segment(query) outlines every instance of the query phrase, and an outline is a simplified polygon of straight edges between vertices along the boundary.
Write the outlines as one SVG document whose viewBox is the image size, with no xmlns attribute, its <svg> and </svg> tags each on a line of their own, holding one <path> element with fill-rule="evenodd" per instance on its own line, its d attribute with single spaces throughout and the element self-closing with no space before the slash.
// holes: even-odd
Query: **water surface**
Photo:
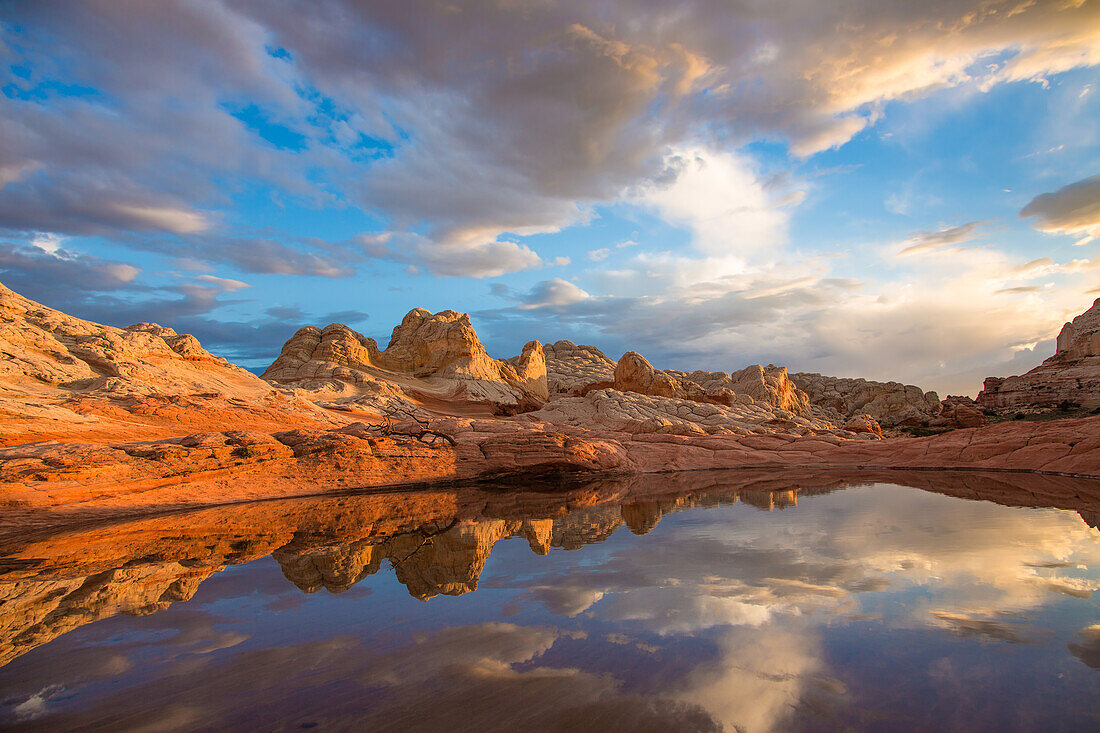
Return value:
<svg viewBox="0 0 1100 733">
<path fill-rule="evenodd" d="M 1037 477 L 916 476 L 908 482 L 955 496 L 865 478 L 742 472 L 654 477 L 556 490 L 476 489 L 275 502 L 119 523 L 22 540 L 8 537 L 0 585 L 0 724 L 9 729 L 207 730 L 662 730 L 1099 730 L 1100 544 L 1091 484 Z"/>
</svg>

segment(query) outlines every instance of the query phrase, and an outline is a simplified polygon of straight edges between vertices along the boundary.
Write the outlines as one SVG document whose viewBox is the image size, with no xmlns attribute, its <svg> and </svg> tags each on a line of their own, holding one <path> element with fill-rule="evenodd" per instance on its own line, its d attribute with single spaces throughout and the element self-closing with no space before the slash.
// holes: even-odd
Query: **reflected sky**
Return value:
<svg viewBox="0 0 1100 733">
<path fill-rule="evenodd" d="M 38 568 L 0 576 L 4 639 L 10 660 L 0 671 L 2 726 L 30 730 L 353 729 L 368 730 L 738 730 L 956 728 L 975 730 L 1098 729 L 1100 680 L 1100 534 L 1083 511 L 998 505 L 877 482 L 826 491 L 715 491 L 585 506 L 558 505 L 475 519 L 437 517 L 391 530 L 381 521 L 352 539 L 345 532 L 236 537 L 205 565 L 194 551 L 173 556 L 132 539 L 127 560 L 83 574 Z M 309 511 L 349 511 L 320 502 Z"/>
</svg>

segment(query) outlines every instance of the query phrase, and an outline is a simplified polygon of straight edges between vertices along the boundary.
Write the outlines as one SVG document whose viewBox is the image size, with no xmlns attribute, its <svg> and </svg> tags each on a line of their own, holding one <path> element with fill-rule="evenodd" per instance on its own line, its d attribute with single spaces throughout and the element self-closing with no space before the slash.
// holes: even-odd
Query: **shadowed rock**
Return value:
<svg viewBox="0 0 1100 733">
<path fill-rule="evenodd" d="M 988 377 L 981 392 L 976 401 L 985 408 L 998 411 L 1009 411 L 1024 408 L 1050 408 L 1065 404 L 1088 409 L 1100 408 L 1100 298 L 1089 309 L 1064 325 L 1057 338 L 1056 353 L 1037 367 L 1022 375 L 1007 377 Z"/>
</svg>

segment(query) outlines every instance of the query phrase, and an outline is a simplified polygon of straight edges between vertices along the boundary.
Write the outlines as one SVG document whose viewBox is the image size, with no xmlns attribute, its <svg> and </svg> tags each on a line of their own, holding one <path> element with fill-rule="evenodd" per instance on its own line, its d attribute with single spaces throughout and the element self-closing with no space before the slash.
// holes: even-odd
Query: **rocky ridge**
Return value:
<svg viewBox="0 0 1100 733">
<path fill-rule="evenodd" d="M 251 373 L 205 351 L 195 338 L 149 322 L 118 329 L 79 319 L 32 302 L 0 284 L 0 446 L 53 438 L 92 440 L 179 435 L 229 424 L 262 429 L 295 423 L 311 427 L 334 424 L 315 404 L 277 391 L 272 385 Z"/>
<path fill-rule="evenodd" d="M 1063 403 L 1087 409 L 1100 408 L 1100 298 L 1089 309 L 1064 325 L 1056 340 L 1056 353 L 1041 364 L 1023 375 L 987 378 L 977 401 L 982 408 L 997 412 L 1014 411 L 1022 408 L 1040 409 L 1056 407 Z"/>
<path fill-rule="evenodd" d="M 511 361 L 489 358 L 464 314 L 413 310 L 395 330 L 386 350 L 344 326 L 301 330 L 289 340 L 264 381 L 206 353 L 195 339 L 149 324 L 116 330 L 62 314 L 0 290 L 4 360 L 0 394 L 6 448 L 0 448 L 0 529 L 239 501 L 371 487 L 448 482 L 515 475 L 612 472 L 634 474 L 680 470 L 763 467 L 985 468 L 1100 476 L 1100 418 L 962 429 L 929 438 L 884 438 L 871 409 L 886 415 L 922 404 L 933 420 L 969 420 L 974 410 L 963 397 L 944 401 L 902 385 L 836 381 L 804 391 L 782 366 L 752 366 L 732 373 L 656 370 L 640 355 L 628 352 L 616 364 L 593 348 L 560 341 L 545 350 L 535 341 Z"/>
<path fill-rule="evenodd" d="M 448 310 L 435 314 L 420 308 L 410 311 L 393 331 L 388 347 L 380 351 L 375 341 L 342 324 L 333 323 L 321 330 L 312 326 L 301 327 L 284 345 L 278 358 L 263 373 L 263 378 L 279 384 L 315 388 L 333 380 L 364 387 L 374 394 L 387 392 L 378 383 L 404 379 L 409 389 L 447 399 L 487 404 L 507 412 L 517 412 L 536 408 L 548 399 L 546 365 L 541 344 L 535 340 L 526 344 L 520 355 L 508 360 L 497 360 L 489 356 L 470 323 L 468 315 Z"/>
</svg>

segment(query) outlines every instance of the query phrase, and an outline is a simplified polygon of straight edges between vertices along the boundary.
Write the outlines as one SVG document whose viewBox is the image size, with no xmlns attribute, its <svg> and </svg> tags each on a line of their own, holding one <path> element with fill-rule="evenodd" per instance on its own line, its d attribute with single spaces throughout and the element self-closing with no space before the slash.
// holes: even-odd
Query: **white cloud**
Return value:
<svg viewBox="0 0 1100 733">
<path fill-rule="evenodd" d="M 592 297 L 588 293 L 574 284 L 560 278 L 556 278 L 541 282 L 534 286 L 530 292 L 521 298 L 522 303 L 519 307 L 524 310 L 550 307 L 566 306 L 584 302 Z"/>
<path fill-rule="evenodd" d="M 901 244 L 897 256 L 902 257 L 937 251 L 941 252 L 953 245 L 970 241 L 977 237 L 979 233 L 979 227 L 986 222 L 977 221 L 951 227 L 942 227 L 935 231 L 926 231 L 917 233 Z"/>
<path fill-rule="evenodd" d="M 251 287 L 250 285 L 239 280 L 219 277 L 207 274 L 195 276 L 195 279 L 207 284 L 211 285 L 224 292 L 234 292 L 238 290 Z"/>
<path fill-rule="evenodd" d="M 391 231 L 379 234 L 362 234 L 354 240 L 369 257 L 403 263 L 417 270 L 422 268 L 436 275 L 481 278 L 494 277 L 513 272 L 540 267 L 544 264 L 540 257 L 525 245 L 509 241 L 496 240 L 480 241 L 472 239 L 443 246 L 418 235 L 402 235 Z"/>
<path fill-rule="evenodd" d="M 38 232 L 31 238 L 30 243 L 34 246 L 51 255 L 56 255 L 66 238 L 56 233 L 46 232 Z"/>
</svg>

